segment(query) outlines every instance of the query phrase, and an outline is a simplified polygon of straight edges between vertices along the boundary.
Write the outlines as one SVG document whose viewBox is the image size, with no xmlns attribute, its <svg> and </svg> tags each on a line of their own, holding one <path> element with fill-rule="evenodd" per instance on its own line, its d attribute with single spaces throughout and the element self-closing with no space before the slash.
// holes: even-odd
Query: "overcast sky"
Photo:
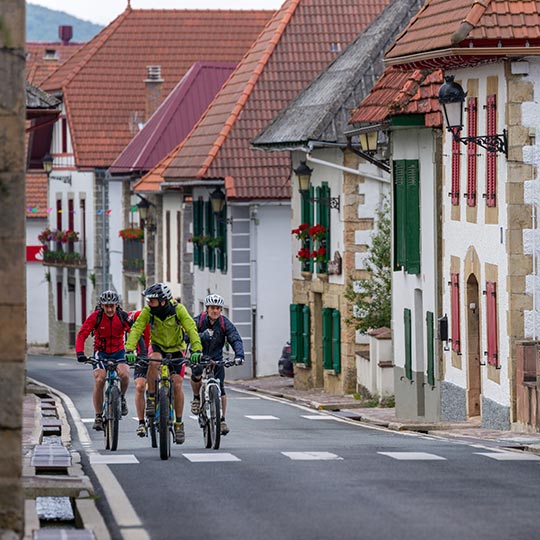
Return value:
<svg viewBox="0 0 540 540">
<path fill-rule="evenodd" d="M 82 19 L 103 25 L 108 24 L 126 8 L 128 0 L 32 0 L 28 3 L 41 5 L 50 9 L 62 11 Z M 281 6 L 284 0 L 131 0 L 131 6 L 136 9 L 276 9 Z"/>
</svg>

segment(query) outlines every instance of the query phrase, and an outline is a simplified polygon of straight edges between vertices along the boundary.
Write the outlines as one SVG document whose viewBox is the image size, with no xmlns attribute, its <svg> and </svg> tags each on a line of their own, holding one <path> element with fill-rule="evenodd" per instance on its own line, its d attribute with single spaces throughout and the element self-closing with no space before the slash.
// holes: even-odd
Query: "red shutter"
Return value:
<svg viewBox="0 0 540 540">
<path fill-rule="evenodd" d="M 81 285 L 80 289 L 81 295 L 81 323 L 85 321 L 87 314 L 87 289 L 86 285 Z"/>
<path fill-rule="evenodd" d="M 497 167 L 497 153 L 487 151 L 486 156 L 486 203 L 488 207 L 496 207 Z M 496 135 L 496 131 L 497 127 L 496 122 L 496 112 L 497 108 L 496 95 L 491 95 L 487 97 L 487 135 Z"/>
<path fill-rule="evenodd" d="M 460 167 L 461 163 L 460 156 L 461 158 L 460 147 L 461 143 L 454 138 L 452 138 L 452 175 L 451 198 L 451 205 L 459 205 L 460 187 Z"/>
<path fill-rule="evenodd" d="M 62 117 L 61 122 L 61 149 L 62 153 L 67 153 L 67 119 Z"/>
<path fill-rule="evenodd" d="M 496 283 L 487 281 L 486 286 L 487 335 L 487 350 L 488 363 L 493 365 L 498 366 L 498 341 L 497 318 Z"/>
<path fill-rule="evenodd" d="M 467 167 L 467 205 L 472 207 L 476 206 L 477 192 L 477 144 L 470 142 L 467 147 L 467 156 L 468 160 Z M 473 137 L 477 136 L 477 97 L 469 97 L 467 106 L 468 128 L 468 136 Z"/>
<path fill-rule="evenodd" d="M 459 277 L 459 273 L 451 273 L 451 314 L 452 318 L 451 322 L 452 342 L 452 350 L 457 353 L 461 353 L 460 328 L 460 300 Z"/>
<path fill-rule="evenodd" d="M 74 205 L 74 200 L 72 199 L 68 199 L 68 229 L 70 230 L 74 230 L 74 212 L 75 214 Z"/>
<path fill-rule="evenodd" d="M 56 203 L 56 227 L 58 230 L 62 230 L 62 200 L 57 198 Z"/>
<path fill-rule="evenodd" d="M 62 286 L 62 282 L 58 281 L 56 285 L 57 306 L 57 321 L 62 321 L 63 319 L 63 305 Z"/>
</svg>

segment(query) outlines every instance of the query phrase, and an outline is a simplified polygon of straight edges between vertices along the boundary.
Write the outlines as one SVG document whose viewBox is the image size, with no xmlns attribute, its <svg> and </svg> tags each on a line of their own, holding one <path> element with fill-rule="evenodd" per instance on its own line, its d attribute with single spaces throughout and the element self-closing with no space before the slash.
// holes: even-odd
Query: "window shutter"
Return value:
<svg viewBox="0 0 540 540">
<path fill-rule="evenodd" d="M 451 205 L 459 205 L 460 187 L 460 177 L 461 157 L 461 153 L 460 142 L 456 141 L 454 137 L 452 137 L 452 160 L 451 165 L 452 169 L 451 196 Z"/>
<path fill-rule="evenodd" d="M 327 370 L 333 369 L 332 352 L 332 308 L 322 308 L 322 327 L 323 357 L 323 368 Z"/>
<path fill-rule="evenodd" d="M 487 344 L 488 352 L 487 350 L 488 363 L 498 367 L 499 363 L 498 356 L 498 338 L 497 319 L 496 282 L 486 282 L 486 300 L 487 322 Z"/>
<path fill-rule="evenodd" d="M 202 233 L 200 225 L 200 212 L 201 214 L 200 201 L 195 199 L 193 202 L 193 236 L 200 237 Z M 200 260 L 201 246 L 197 243 L 193 243 L 193 261 L 195 266 L 200 266 Z"/>
<path fill-rule="evenodd" d="M 310 313 L 309 306 L 303 304 L 302 309 L 302 360 L 305 365 L 309 367 L 310 361 Z"/>
<path fill-rule="evenodd" d="M 418 160 L 407 160 L 406 179 L 406 208 L 407 216 L 406 239 L 406 256 L 407 260 L 406 269 L 409 274 L 416 274 L 420 273 L 420 208 L 419 185 L 419 165 Z"/>
<path fill-rule="evenodd" d="M 427 379 L 429 385 L 434 386 L 435 384 L 434 361 L 434 314 L 428 311 L 426 314 L 426 326 L 427 348 Z"/>
<path fill-rule="evenodd" d="M 290 304 L 290 326 L 291 360 L 294 363 L 301 361 L 302 353 L 302 348 L 301 329 L 302 325 L 301 312 L 301 305 L 297 304 Z"/>
<path fill-rule="evenodd" d="M 212 208 L 211 202 L 209 200 L 204 203 L 206 212 L 206 236 L 212 239 L 215 237 L 215 217 Z M 215 249 L 209 245 L 205 245 L 206 255 L 206 267 L 208 267 L 210 271 L 215 271 Z"/>
<path fill-rule="evenodd" d="M 451 273 L 451 306 L 452 326 L 451 330 L 452 336 L 452 350 L 459 354 L 461 352 L 460 329 L 460 296 L 459 277 L 459 273 Z"/>
<path fill-rule="evenodd" d="M 406 265 L 406 243 L 405 239 L 406 223 L 406 203 L 405 180 L 405 160 L 396 160 L 394 163 L 394 221 L 393 225 L 394 247 L 394 268 L 399 269 Z"/>
<path fill-rule="evenodd" d="M 341 336 L 340 329 L 340 312 L 337 310 L 332 310 L 332 350 L 333 368 L 336 374 L 341 372 L 341 353 L 340 340 Z"/>
<path fill-rule="evenodd" d="M 477 144 L 470 142 L 467 146 L 467 205 L 471 207 L 476 206 L 477 194 Z M 468 137 L 473 137 L 477 136 L 477 97 L 469 97 L 467 103 L 468 131 Z"/>
<path fill-rule="evenodd" d="M 301 215 L 302 223 L 308 223 L 310 226 L 314 224 L 314 188 L 310 184 L 309 195 L 301 197 Z M 309 260 L 303 262 L 301 267 L 302 271 L 313 272 L 313 260 Z M 302 241 L 302 247 L 310 250 L 311 253 L 313 247 L 313 243 L 310 237 Z"/>
<path fill-rule="evenodd" d="M 227 212 L 227 207 L 225 206 L 220 214 L 217 226 L 218 231 L 217 236 L 222 239 L 221 245 L 217 250 L 217 263 L 218 267 L 224 274 L 227 270 L 227 224 L 226 220 Z"/>
<path fill-rule="evenodd" d="M 317 264 L 317 271 L 321 273 L 326 273 L 328 265 L 330 244 L 330 189 L 327 182 L 323 182 L 319 189 L 317 187 L 316 197 L 319 201 L 317 208 L 317 223 L 326 228 L 326 238 L 312 248 L 316 250 L 320 247 L 325 247 L 326 249 L 325 261 Z"/>
<path fill-rule="evenodd" d="M 405 376 L 410 380 L 412 380 L 412 350 L 411 327 L 411 310 L 405 307 L 404 312 L 404 326 L 405 348 Z"/>
<path fill-rule="evenodd" d="M 486 203 L 488 207 L 496 207 L 497 159 L 497 152 L 486 152 Z M 487 96 L 487 118 L 486 122 L 487 126 L 487 135 L 496 135 L 497 126 L 496 123 L 496 116 L 497 106 L 496 95 Z"/>
</svg>

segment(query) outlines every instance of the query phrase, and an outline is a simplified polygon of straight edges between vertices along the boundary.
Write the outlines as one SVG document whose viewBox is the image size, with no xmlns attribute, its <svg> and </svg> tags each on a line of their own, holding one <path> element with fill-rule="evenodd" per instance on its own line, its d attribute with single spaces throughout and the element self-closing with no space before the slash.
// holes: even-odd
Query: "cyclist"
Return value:
<svg viewBox="0 0 540 540">
<path fill-rule="evenodd" d="M 150 330 L 151 350 L 150 359 L 158 360 L 169 353 L 177 357 L 185 351 L 184 330 L 189 337 L 192 350 L 191 358 L 193 362 L 198 362 L 200 358 L 202 347 L 195 323 L 184 306 L 172 300 L 172 294 L 168 285 L 159 282 L 152 285 L 142 292 L 147 301 L 147 305 L 142 310 L 132 327 L 126 343 L 127 357 L 130 362 L 135 361 L 136 356 L 133 352 L 147 324 L 150 324 Z M 182 386 L 182 379 L 184 375 L 185 365 L 180 367 L 172 365 L 171 370 L 174 383 L 174 390 L 176 421 L 174 426 L 177 444 L 182 444 L 185 440 L 184 424 L 182 420 L 184 397 Z M 151 363 L 148 369 L 136 369 L 135 382 L 136 402 L 144 395 L 146 377 L 150 396 L 154 394 L 158 363 Z M 155 414 L 155 401 L 147 400 L 147 415 Z"/>
<path fill-rule="evenodd" d="M 128 414 L 128 410 L 125 396 L 129 383 L 129 369 L 125 357 L 124 341 L 125 333 L 130 330 L 129 315 L 119 307 L 119 296 L 115 291 L 107 290 L 100 295 L 98 307 L 89 315 L 80 328 L 76 338 L 76 353 L 78 362 L 85 362 L 87 359 L 84 353 L 84 344 L 89 335 L 93 332 L 94 342 L 94 352 L 97 359 L 112 358 L 117 360 L 117 372 L 121 382 L 121 404 L 123 417 Z M 103 398 L 106 375 L 105 365 L 102 360 L 99 365 L 93 367 L 94 382 L 93 401 L 95 411 L 95 418 L 93 429 L 103 431 L 103 423 L 101 414 L 103 405 Z"/>
<path fill-rule="evenodd" d="M 217 361 L 222 360 L 225 341 L 229 343 L 235 352 L 235 365 L 241 365 L 244 361 L 244 353 L 243 342 L 234 324 L 221 313 L 224 305 L 224 298 L 217 294 L 210 294 L 204 299 L 206 310 L 197 316 L 195 320 L 203 348 L 203 354 Z M 199 392 L 201 385 L 203 369 L 200 365 L 192 368 L 191 383 L 194 396 L 191 405 L 191 410 L 194 415 L 199 414 L 200 404 Z M 230 431 L 225 421 L 226 406 L 227 402 L 224 385 L 225 375 L 225 366 L 216 366 L 214 373 L 215 377 L 220 380 L 222 410 L 221 425 L 221 435 L 227 435 Z"/>
</svg>

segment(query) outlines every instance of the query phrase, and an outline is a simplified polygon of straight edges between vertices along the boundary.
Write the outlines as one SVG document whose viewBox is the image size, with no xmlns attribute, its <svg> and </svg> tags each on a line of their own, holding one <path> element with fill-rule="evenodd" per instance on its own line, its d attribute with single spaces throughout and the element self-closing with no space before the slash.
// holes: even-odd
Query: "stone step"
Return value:
<svg viewBox="0 0 540 540">
<path fill-rule="evenodd" d="M 92 530 L 86 529 L 70 529 L 48 528 L 40 529 L 33 532 L 33 540 L 95 540 L 95 536 Z"/>
<path fill-rule="evenodd" d="M 64 446 L 58 445 L 39 445 L 35 447 L 31 460 L 31 465 L 40 470 L 51 470 L 66 469 L 71 466 L 72 462 L 70 453 Z"/>
</svg>

